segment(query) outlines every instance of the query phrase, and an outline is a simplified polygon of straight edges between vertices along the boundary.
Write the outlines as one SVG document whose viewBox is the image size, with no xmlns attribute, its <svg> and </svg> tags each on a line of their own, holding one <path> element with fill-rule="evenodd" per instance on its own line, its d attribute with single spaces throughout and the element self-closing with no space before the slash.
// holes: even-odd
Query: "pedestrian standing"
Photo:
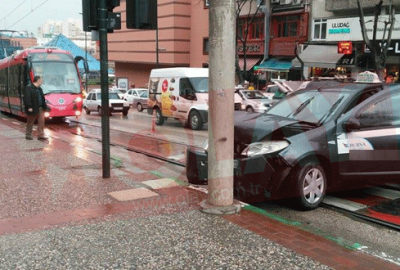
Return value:
<svg viewBox="0 0 400 270">
<path fill-rule="evenodd" d="M 42 76 L 35 76 L 32 84 L 28 85 L 25 89 L 24 95 L 24 99 L 25 111 L 27 115 L 26 138 L 28 140 L 33 140 L 32 134 L 33 126 L 36 119 L 38 121 L 38 125 L 37 129 L 38 133 L 38 140 L 48 140 L 44 133 L 44 127 L 45 117 L 44 115 L 47 108 L 43 91 L 40 87 L 43 81 Z"/>
</svg>

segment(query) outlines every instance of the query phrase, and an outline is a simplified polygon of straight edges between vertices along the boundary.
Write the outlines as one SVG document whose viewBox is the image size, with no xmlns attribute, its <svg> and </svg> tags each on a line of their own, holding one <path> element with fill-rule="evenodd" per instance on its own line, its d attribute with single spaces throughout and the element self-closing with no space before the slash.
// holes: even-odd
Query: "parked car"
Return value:
<svg viewBox="0 0 400 270">
<path fill-rule="evenodd" d="M 117 93 L 117 94 L 120 99 L 123 99 L 127 91 L 125 89 L 117 88 L 112 88 L 108 90 L 111 92 Z"/>
<path fill-rule="evenodd" d="M 263 201 L 268 198 L 291 198 L 294 206 L 304 210 L 314 209 L 321 203 L 327 191 L 358 188 L 373 184 L 383 184 L 400 179 L 400 132 L 400 86 L 394 84 L 390 90 L 380 82 L 376 75 L 367 72 L 365 76 L 360 75 L 356 83 L 310 83 L 306 89 L 296 91 L 286 96 L 278 103 L 264 114 L 249 114 L 242 112 L 235 112 L 234 140 L 234 193 L 238 199 L 249 202 Z M 188 149 L 187 154 L 186 172 L 189 182 L 193 184 L 207 184 L 207 145 L 203 151 Z"/>
<path fill-rule="evenodd" d="M 268 97 L 265 96 L 261 91 L 255 90 L 248 90 L 238 89 L 240 90 L 236 90 L 238 95 L 242 98 L 241 104 L 241 108 L 242 110 L 246 110 L 248 112 L 264 112 L 269 109 L 268 108 L 272 106 L 272 100 Z"/>
<path fill-rule="evenodd" d="M 102 115 L 101 98 L 101 90 L 99 89 L 93 89 L 83 101 L 83 107 L 87 115 L 88 114 L 89 114 L 93 111 L 97 111 L 99 115 Z M 119 112 L 120 112 L 125 116 L 127 115 L 130 108 L 129 103 L 119 98 L 118 94 L 110 90 L 109 95 L 109 107 L 110 113 Z"/>
<path fill-rule="evenodd" d="M 132 105 L 133 103 L 133 99 L 139 97 L 141 93 L 146 92 L 148 92 L 148 89 L 144 88 L 134 88 L 130 89 L 124 94 L 123 99 L 127 101 Z"/>
<path fill-rule="evenodd" d="M 146 90 L 147 91 L 143 91 L 139 92 L 139 96 L 133 98 L 132 106 L 137 108 L 138 111 L 141 112 L 144 110 L 142 109 L 147 109 L 148 91 Z"/>
</svg>

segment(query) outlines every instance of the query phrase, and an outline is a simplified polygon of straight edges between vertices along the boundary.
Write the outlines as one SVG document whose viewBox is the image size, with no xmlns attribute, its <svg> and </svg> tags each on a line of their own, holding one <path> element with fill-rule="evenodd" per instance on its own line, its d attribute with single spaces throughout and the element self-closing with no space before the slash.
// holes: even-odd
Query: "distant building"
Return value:
<svg viewBox="0 0 400 270">
<path fill-rule="evenodd" d="M 13 54 L 14 52 L 18 50 L 22 50 L 37 45 L 37 38 L 25 36 L 18 33 L 17 34 L 1 35 L 0 33 L 0 59 L 2 59 Z"/>
</svg>

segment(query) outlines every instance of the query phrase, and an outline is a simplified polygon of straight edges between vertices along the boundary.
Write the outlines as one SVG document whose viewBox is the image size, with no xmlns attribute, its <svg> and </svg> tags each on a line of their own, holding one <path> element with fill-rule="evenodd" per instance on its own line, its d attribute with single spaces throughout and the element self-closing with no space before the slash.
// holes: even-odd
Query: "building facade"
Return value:
<svg viewBox="0 0 400 270">
<path fill-rule="evenodd" d="M 115 75 L 124 81 L 129 80 L 129 86 L 143 87 L 147 85 L 151 69 L 158 67 L 208 67 L 209 36 L 209 9 L 207 0 L 158 0 L 158 38 L 155 30 L 136 30 L 126 29 L 126 0 L 121 0 L 120 6 L 114 9 L 115 12 L 121 12 L 121 30 L 117 30 L 108 35 L 108 57 L 109 61 L 115 62 Z M 252 34 L 245 48 L 238 46 L 240 56 L 246 51 L 248 56 L 247 65 L 248 69 L 252 68 L 255 64 L 263 59 L 264 51 L 264 16 L 261 12 L 255 21 L 250 24 L 258 27 L 251 26 Z M 239 17 L 244 20 L 249 11 L 249 7 L 245 6 Z M 257 9 L 253 7 L 250 12 L 251 16 Z M 243 68 L 244 63 L 242 55 L 240 64 Z M 257 5 L 256 1 L 252 1 L 253 5 Z M 158 53 L 156 50 L 158 40 Z"/>
<path fill-rule="evenodd" d="M 315 1 L 311 1 L 309 37 L 308 41 L 303 44 L 305 49 L 300 55 L 304 63 L 304 68 L 303 70 L 305 77 L 330 76 L 337 75 L 355 78 L 359 72 L 370 69 L 371 67 L 368 58 L 368 50 L 363 39 L 358 8 L 356 0 L 345 0 L 337 1 L 333 0 Z M 386 68 L 388 72 L 399 73 L 400 53 L 400 15 L 396 13 L 391 43 L 389 47 Z M 366 23 L 365 27 L 370 39 L 372 39 L 375 6 L 379 1 L 366 0 L 361 2 L 363 9 Z M 382 40 L 385 27 L 384 21 L 388 21 L 389 1 L 384 1 L 377 29 L 377 41 Z M 392 2 L 395 7 L 400 5 L 400 0 L 393 0 Z M 293 62 L 293 66 L 302 66 L 296 58 Z M 343 44 L 350 47 L 345 51 L 341 51 Z M 387 39 L 388 31 L 385 36 Z"/>
</svg>

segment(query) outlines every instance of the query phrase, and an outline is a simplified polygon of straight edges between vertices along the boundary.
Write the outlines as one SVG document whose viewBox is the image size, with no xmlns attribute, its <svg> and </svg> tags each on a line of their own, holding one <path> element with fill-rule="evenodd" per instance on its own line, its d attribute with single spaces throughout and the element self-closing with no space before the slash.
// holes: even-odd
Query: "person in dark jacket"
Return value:
<svg viewBox="0 0 400 270">
<path fill-rule="evenodd" d="M 44 125 L 45 119 L 44 114 L 47 109 L 47 107 L 44 96 L 43 91 L 40 87 L 42 83 L 42 76 L 35 76 L 32 84 L 27 86 L 24 93 L 24 99 L 25 111 L 27 115 L 26 138 L 28 141 L 33 139 L 32 135 L 33 125 L 37 118 L 38 124 L 38 129 L 37 127 L 38 135 L 38 140 L 48 140 L 44 133 Z"/>
</svg>

